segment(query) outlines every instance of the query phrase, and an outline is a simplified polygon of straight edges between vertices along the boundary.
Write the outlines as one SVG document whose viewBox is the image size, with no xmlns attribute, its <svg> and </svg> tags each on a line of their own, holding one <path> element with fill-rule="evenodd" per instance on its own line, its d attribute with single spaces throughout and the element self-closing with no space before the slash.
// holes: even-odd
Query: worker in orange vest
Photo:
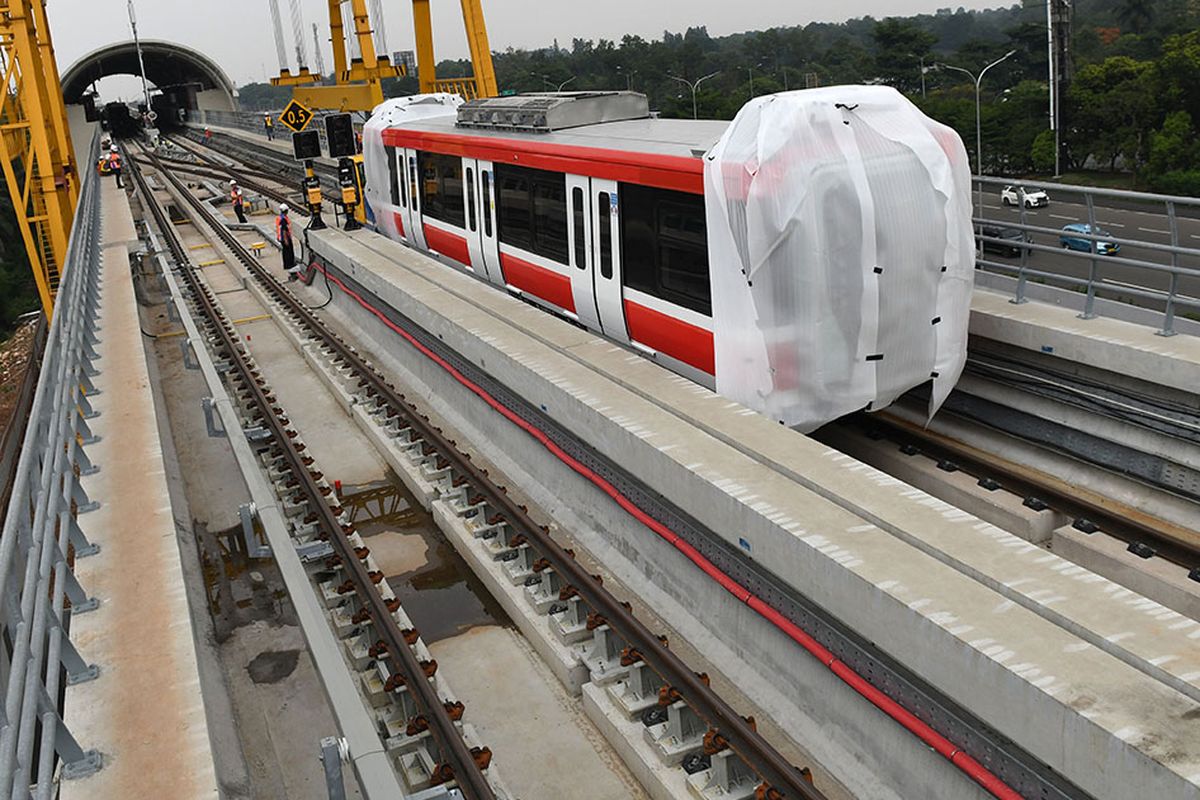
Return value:
<svg viewBox="0 0 1200 800">
<path fill-rule="evenodd" d="M 274 121 L 272 115 L 269 113 L 264 113 L 264 123 L 267 139 L 273 142 L 274 130 Z"/>
<path fill-rule="evenodd" d="M 239 223 L 245 224 L 247 222 L 244 210 L 245 200 L 240 188 L 235 180 L 230 180 L 230 198 L 232 206 Z"/>
<path fill-rule="evenodd" d="M 279 213 L 275 221 L 276 239 L 280 246 L 284 270 L 288 271 L 288 281 L 292 282 L 298 279 L 300 271 L 296 261 L 292 223 L 288 215 L 289 210 L 287 204 L 280 204 Z"/>
<path fill-rule="evenodd" d="M 108 169 L 115 177 L 117 187 L 123 188 L 122 171 L 122 162 L 120 153 L 118 148 L 115 144 L 111 146 L 108 156 Z"/>
</svg>

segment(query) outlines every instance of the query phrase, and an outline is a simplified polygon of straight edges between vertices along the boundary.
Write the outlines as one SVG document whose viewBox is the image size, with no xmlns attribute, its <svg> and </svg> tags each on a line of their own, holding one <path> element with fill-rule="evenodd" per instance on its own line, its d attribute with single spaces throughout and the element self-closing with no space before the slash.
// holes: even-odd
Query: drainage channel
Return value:
<svg viewBox="0 0 1200 800">
<path fill-rule="evenodd" d="M 671 651 L 664 640 L 649 629 L 603 587 L 597 576 L 591 575 L 529 515 L 528 509 L 512 500 L 503 486 L 498 486 L 450 440 L 421 415 L 379 373 L 271 277 L 254 258 L 167 169 L 159 172 L 211 227 L 280 310 L 280 314 L 299 326 L 336 369 L 357 380 L 355 405 L 383 422 L 394 441 L 416 459 L 443 495 L 451 497 L 463 517 L 471 519 L 477 535 L 503 551 L 516 554 L 526 587 L 545 596 L 547 609 L 564 604 L 587 633 L 613 631 L 598 661 L 613 662 L 624 672 L 645 667 L 645 684 L 664 710 L 657 724 L 697 728 L 704 732 L 705 752 L 724 763 L 735 757 L 729 767 L 730 774 L 754 777 L 752 793 L 767 798 L 821 798 L 807 771 L 794 767 L 760 736 L 751 722 L 741 716 L 709 688 L 706 676 L 696 674 Z"/>
</svg>

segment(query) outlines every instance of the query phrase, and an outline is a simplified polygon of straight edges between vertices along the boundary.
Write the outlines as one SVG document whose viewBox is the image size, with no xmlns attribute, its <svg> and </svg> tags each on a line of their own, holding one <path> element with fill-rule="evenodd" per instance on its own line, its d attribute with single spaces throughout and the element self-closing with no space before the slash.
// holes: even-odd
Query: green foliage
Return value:
<svg viewBox="0 0 1200 800">
<path fill-rule="evenodd" d="M 923 29 L 913 22 L 893 17 L 885 19 L 877 24 L 872 34 L 877 53 L 876 58 L 877 76 L 888 84 L 902 91 L 911 92 L 920 87 L 921 82 L 919 69 L 922 58 L 933 62 L 932 49 L 939 39 L 936 35 Z"/>
<path fill-rule="evenodd" d="M 1200 197 L 1200 170 L 1195 169 L 1191 170 L 1179 170 L 1153 176 L 1149 184 L 1154 191 L 1166 194 L 1194 197 Z"/>
<path fill-rule="evenodd" d="M 1036 172 L 1049 173 L 1055 168 L 1055 136 L 1052 130 L 1045 128 L 1036 136 L 1031 149 L 1031 159 L 1033 168 Z"/>
<path fill-rule="evenodd" d="M 1079 69 L 1067 93 L 1070 109 L 1067 142 L 1075 161 L 1082 163 L 1090 154 L 1097 162 L 1113 169 L 1119 158 L 1135 170 L 1143 164 L 1148 154 L 1149 133 L 1155 126 L 1161 115 L 1155 95 L 1155 72 L 1153 63 L 1137 61 L 1125 56 L 1114 56 L 1100 63 L 1087 65 Z"/>
<path fill-rule="evenodd" d="M 1197 157 L 1200 153 L 1200 145 L 1196 140 L 1196 134 L 1191 116 L 1185 111 L 1176 111 L 1167 116 L 1161 129 L 1151 134 L 1148 165 L 1150 173 L 1155 175 L 1180 172 L 1189 170 L 1197 164 Z"/>
<path fill-rule="evenodd" d="M 0 336 L 7 336 L 11 331 L 17 317 L 37 308 L 38 302 L 35 285 L 7 187 L 0 178 Z"/>
<path fill-rule="evenodd" d="M 251 83 L 240 87 L 238 100 L 241 109 L 252 111 L 278 111 L 283 109 L 292 98 L 292 87 L 277 87 L 267 83 Z"/>
</svg>

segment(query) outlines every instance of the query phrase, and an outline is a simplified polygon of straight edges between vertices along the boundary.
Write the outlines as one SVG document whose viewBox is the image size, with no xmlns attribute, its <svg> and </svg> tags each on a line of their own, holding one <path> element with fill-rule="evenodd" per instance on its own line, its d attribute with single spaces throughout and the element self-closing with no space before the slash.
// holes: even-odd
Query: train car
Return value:
<svg viewBox="0 0 1200 800">
<path fill-rule="evenodd" d="M 910 123 L 903 146 L 864 145 L 878 151 L 855 158 L 845 158 L 846 141 L 815 146 L 803 110 L 818 100 L 811 91 L 779 95 L 786 117 L 771 120 L 773 98 L 759 98 L 733 122 L 653 118 L 643 95 L 626 92 L 575 92 L 495 98 L 465 103 L 445 95 L 394 100 L 375 111 L 364 133 L 369 198 L 379 230 L 504 290 L 632 349 L 687 377 L 805 431 L 860 407 L 882 408 L 901 392 L 930 379 L 953 383 L 961 369 L 969 291 L 943 292 L 946 277 L 970 282 L 971 257 L 969 193 L 965 151 L 955 135 L 930 121 L 923 138 Z M 922 314 L 920 358 L 903 344 L 889 365 L 874 363 L 874 341 L 863 341 L 863 316 L 876 316 L 874 328 L 896 338 L 915 313 Z M 908 264 L 883 279 L 858 279 L 866 239 L 888 239 L 887 251 Z M 867 306 L 888 292 L 863 288 L 866 281 L 898 280 L 924 291 L 919 303 L 901 302 L 893 314 Z M 910 219 L 912 202 L 896 195 L 895 184 L 915 180 L 913 199 L 928 197 L 939 166 L 944 170 L 933 225 Z M 894 116 L 898 101 L 920 114 L 896 93 L 876 87 L 850 87 L 836 96 L 872 102 Z M 930 326 L 935 314 L 958 321 L 950 348 Z M 817 275 L 828 307 L 815 311 L 803 297 Z M 784 141 L 767 152 L 741 153 L 762 147 L 764 130 Z M 896 246 L 912 241 L 911 255 L 900 257 Z M 867 231 L 867 210 L 877 230 Z M 811 359 L 814 348 L 828 356 Z"/>
</svg>

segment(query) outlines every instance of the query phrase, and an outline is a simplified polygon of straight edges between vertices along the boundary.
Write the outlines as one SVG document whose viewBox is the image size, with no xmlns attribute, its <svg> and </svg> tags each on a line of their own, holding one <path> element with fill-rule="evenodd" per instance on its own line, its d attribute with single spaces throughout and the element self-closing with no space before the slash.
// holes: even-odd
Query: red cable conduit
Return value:
<svg viewBox="0 0 1200 800">
<path fill-rule="evenodd" d="M 591 470 L 562 449 L 537 427 L 521 418 L 388 318 L 319 263 L 314 262 L 309 268 L 319 270 L 344 292 L 497 412 L 529 434 L 566 465 L 599 488 L 638 521 L 671 544 L 724 589 L 754 610 L 826 666 L 842 681 L 925 743 L 995 797 L 1005 800 L 1024 800 L 1023 796 L 958 747 L 866 680 L 798 626 L 722 571 L 686 541 L 643 511 L 605 479 Z"/>
</svg>

